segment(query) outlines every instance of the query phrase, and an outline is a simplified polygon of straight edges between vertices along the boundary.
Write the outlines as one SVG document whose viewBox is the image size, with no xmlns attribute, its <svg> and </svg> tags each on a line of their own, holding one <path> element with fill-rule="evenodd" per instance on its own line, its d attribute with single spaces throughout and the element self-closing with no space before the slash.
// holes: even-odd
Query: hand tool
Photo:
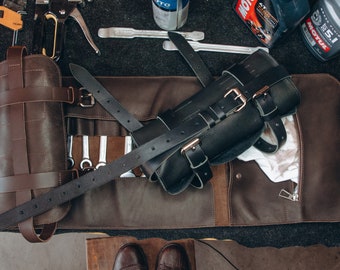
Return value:
<svg viewBox="0 0 340 270">
<path fill-rule="evenodd" d="M 80 168 L 83 170 L 85 170 L 92 166 L 92 161 L 90 160 L 89 149 L 89 137 L 87 135 L 83 135 L 82 139 L 83 151 L 83 156 L 80 164 Z"/>
<path fill-rule="evenodd" d="M 99 160 L 97 166 L 96 164 L 96 169 L 97 169 L 102 166 L 105 166 L 106 164 L 106 160 L 107 142 L 107 136 L 100 136 L 100 141 L 99 156 Z"/>
<path fill-rule="evenodd" d="M 12 42 L 12 46 L 18 45 L 17 44 L 18 38 L 18 34 L 19 30 L 14 30 L 13 35 Z M 23 15 L 27 15 L 27 12 L 25 11 L 17 11 L 18 14 Z"/>
<path fill-rule="evenodd" d="M 252 47 L 240 46 L 230 45 L 214 44 L 202 43 L 194 41 L 189 41 L 189 43 L 195 51 L 201 51 L 222 52 L 228 53 L 247 54 L 251 54 L 260 49 L 265 50 L 263 51 L 269 52 L 269 49 L 265 47 Z M 167 50 L 168 51 L 172 51 L 177 50 L 177 48 L 173 42 L 169 41 L 164 41 L 163 44 L 163 49 Z"/>
<path fill-rule="evenodd" d="M 23 28 L 23 22 L 19 13 L 12 10 L 4 6 L 0 6 L 0 24 L 14 31 L 17 31 Z"/>
<path fill-rule="evenodd" d="M 24 14 L 28 14 L 23 10 L 19 10 L 16 12 L 4 6 L 0 6 L 0 24 L 1 24 L 14 31 L 13 34 L 12 42 L 12 46 L 17 45 L 18 31 L 22 29 L 23 25 L 22 16 Z"/>
<path fill-rule="evenodd" d="M 126 154 L 132 151 L 132 141 L 131 136 L 125 136 L 125 143 L 124 154 Z M 124 178 L 131 177 L 135 177 L 135 175 L 132 170 L 130 170 L 120 175 L 120 177 Z"/>
<path fill-rule="evenodd" d="M 137 37 L 150 38 L 160 38 L 167 39 L 168 37 L 168 32 L 166 31 L 152 30 L 138 30 L 133 28 L 117 27 L 110 27 L 108 28 L 100 28 L 98 31 L 98 36 L 102 38 L 133 38 Z M 192 31 L 194 32 L 176 32 L 182 35 L 187 39 L 196 41 L 205 39 L 204 38 L 204 32 L 196 31 Z"/>
<path fill-rule="evenodd" d="M 64 41 L 65 22 L 70 17 L 74 19 L 80 26 L 88 42 L 98 55 L 100 55 L 100 51 L 94 42 L 87 26 L 81 14 L 77 8 L 77 4 L 82 4 L 84 0 L 36 0 L 35 21 L 35 32 L 34 51 L 37 53 L 41 53 L 50 57 L 56 61 L 58 61 L 61 55 L 63 49 Z M 47 43 L 47 39 L 49 35 L 48 30 L 48 22 L 51 21 L 53 25 L 52 44 Z"/>
<path fill-rule="evenodd" d="M 72 169 L 74 167 L 75 163 L 75 162 L 72 155 L 73 141 L 73 137 L 72 135 L 68 135 L 67 138 L 67 155 L 68 169 Z"/>
</svg>

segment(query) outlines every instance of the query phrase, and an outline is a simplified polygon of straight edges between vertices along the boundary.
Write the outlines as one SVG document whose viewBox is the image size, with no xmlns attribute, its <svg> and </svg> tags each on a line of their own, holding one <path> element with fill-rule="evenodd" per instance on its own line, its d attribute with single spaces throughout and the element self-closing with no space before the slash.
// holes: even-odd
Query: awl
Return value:
<svg viewBox="0 0 340 270">
<path fill-rule="evenodd" d="M 98 31 L 98 36 L 102 38 L 130 38 L 130 39 L 138 37 L 149 38 L 160 38 L 167 39 L 168 37 L 168 33 L 167 31 L 155 30 L 138 30 L 133 28 L 119 27 L 111 27 L 107 28 L 100 28 Z M 182 35 L 188 40 L 198 41 L 204 39 L 204 32 L 197 31 L 194 31 L 190 32 L 177 32 Z"/>
<path fill-rule="evenodd" d="M 269 49 L 265 47 L 252 47 L 240 46 L 230 45 L 214 44 L 202 43 L 194 41 L 188 41 L 189 43 L 195 51 L 201 51 L 222 52 L 230 53 L 245 54 L 251 54 L 260 49 L 265 50 L 263 51 L 269 52 Z M 166 50 L 170 51 L 177 50 L 177 48 L 172 41 L 164 41 L 163 44 L 163 48 Z"/>
</svg>

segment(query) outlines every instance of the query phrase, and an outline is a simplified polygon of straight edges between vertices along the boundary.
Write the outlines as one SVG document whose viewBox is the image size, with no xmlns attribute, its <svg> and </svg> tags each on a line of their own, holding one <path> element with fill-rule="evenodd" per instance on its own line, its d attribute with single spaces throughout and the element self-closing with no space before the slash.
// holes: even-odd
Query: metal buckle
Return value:
<svg viewBox="0 0 340 270">
<path fill-rule="evenodd" d="M 229 90 L 224 96 L 224 98 L 225 98 L 232 93 L 233 93 L 237 96 L 233 99 L 235 100 L 240 99 L 242 103 L 239 107 L 240 108 L 235 109 L 235 112 L 237 112 L 244 108 L 245 107 L 247 103 L 247 99 L 246 98 L 238 88 L 233 88 Z"/>
<path fill-rule="evenodd" d="M 84 108 L 90 108 L 94 106 L 95 104 L 95 99 L 92 93 L 88 92 L 84 87 L 82 87 L 79 89 L 80 93 L 80 99 L 78 105 Z"/>
<path fill-rule="evenodd" d="M 263 87 L 255 93 L 252 97 L 253 99 L 257 98 L 262 95 L 265 95 L 266 93 L 270 88 L 270 87 L 266 85 L 266 86 Z"/>
<path fill-rule="evenodd" d="M 197 138 L 193 140 L 188 143 L 184 146 L 183 146 L 181 150 L 181 154 L 185 153 L 186 152 L 191 149 L 194 149 L 200 142 L 201 141 Z"/>
</svg>

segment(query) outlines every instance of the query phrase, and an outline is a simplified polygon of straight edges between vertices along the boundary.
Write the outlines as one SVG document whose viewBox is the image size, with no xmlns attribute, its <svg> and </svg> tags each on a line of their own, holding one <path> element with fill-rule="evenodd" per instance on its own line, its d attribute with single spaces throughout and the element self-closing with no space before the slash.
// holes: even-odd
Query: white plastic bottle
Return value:
<svg viewBox="0 0 340 270">
<path fill-rule="evenodd" d="M 156 23 L 159 27 L 165 30 L 174 30 L 178 29 L 184 25 L 187 20 L 189 7 L 189 0 L 152 0 L 153 16 Z"/>
</svg>

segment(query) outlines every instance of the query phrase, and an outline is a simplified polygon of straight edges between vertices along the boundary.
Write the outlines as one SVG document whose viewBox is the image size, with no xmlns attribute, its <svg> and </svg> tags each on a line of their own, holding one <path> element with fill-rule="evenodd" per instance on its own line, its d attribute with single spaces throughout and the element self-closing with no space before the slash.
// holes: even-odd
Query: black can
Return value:
<svg viewBox="0 0 340 270">
<path fill-rule="evenodd" d="M 326 61 L 332 59 L 340 54 L 340 0 L 319 0 L 312 9 L 311 13 L 306 18 L 301 25 L 301 29 L 304 40 L 308 48 L 316 58 L 322 61 Z"/>
</svg>

